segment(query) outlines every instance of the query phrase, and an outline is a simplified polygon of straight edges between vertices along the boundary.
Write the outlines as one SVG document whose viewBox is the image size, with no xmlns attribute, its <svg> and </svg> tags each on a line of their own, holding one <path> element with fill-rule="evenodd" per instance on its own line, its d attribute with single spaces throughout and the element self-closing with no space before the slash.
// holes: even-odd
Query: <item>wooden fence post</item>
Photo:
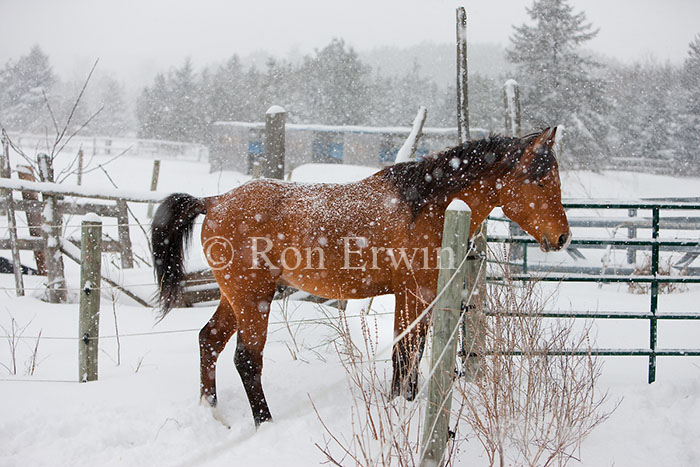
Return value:
<svg viewBox="0 0 700 467">
<path fill-rule="evenodd" d="M 7 207 L 8 229 L 10 238 L 13 267 L 17 296 L 24 296 L 24 288 L 17 236 L 17 227 L 15 214 L 13 192 L 11 189 L 3 190 L 6 200 Z M 2 138 L 2 157 L 0 161 L 0 175 L 4 178 L 11 178 L 11 173 L 9 155 L 9 142 L 3 133 Z"/>
<path fill-rule="evenodd" d="M 465 284 L 467 296 L 465 300 L 467 304 L 463 321 L 462 347 L 461 352 L 464 375 L 467 381 L 472 381 L 479 377 L 483 356 L 478 353 L 484 348 L 485 330 L 485 321 L 486 317 L 484 308 L 486 300 L 486 275 L 487 233 L 487 221 L 484 221 L 474 237 L 474 247 L 468 256 L 466 278 Z"/>
<path fill-rule="evenodd" d="M 83 148 L 81 147 L 78 152 L 78 157 L 77 178 L 77 184 L 79 187 L 82 183 L 83 170 L 84 160 L 84 155 Z"/>
<path fill-rule="evenodd" d="M 468 96 L 468 77 L 467 54 L 467 17 L 464 7 L 458 7 L 456 11 L 457 70 L 457 104 L 458 126 L 458 144 L 462 144 L 470 139 Z"/>
<path fill-rule="evenodd" d="M 42 218 L 43 222 L 42 232 L 46 246 L 45 254 L 47 271 L 48 302 L 53 303 L 64 303 L 67 299 L 67 294 L 63 259 L 60 248 L 60 238 L 62 234 L 62 216 L 58 209 L 56 195 L 42 194 L 43 204 Z M 54 183 L 54 175 L 50 157 L 46 154 L 37 155 L 40 181 Z"/>
<path fill-rule="evenodd" d="M 150 191 L 156 191 L 158 183 L 160 168 L 161 160 L 153 160 L 153 169 L 151 182 Z M 154 206 L 153 203 L 149 203 L 148 206 L 147 217 L 152 219 Z"/>
<path fill-rule="evenodd" d="M 129 215 L 127 203 L 125 200 L 117 200 L 117 207 L 118 211 L 117 220 L 118 236 L 121 247 L 121 253 L 120 255 L 122 268 L 126 269 L 130 269 L 134 266 L 132 246 L 130 237 L 129 220 Z"/>
<path fill-rule="evenodd" d="M 284 179 L 285 147 L 285 134 L 286 110 L 279 105 L 273 105 L 267 111 L 265 117 L 265 145 L 264 156 L 261 162 L 262 176 L 267 178 Z"/>
<path fill-rule="evenodd" d="M 88 214 L 81 223 L 81 265 L 80 288 L 79 333 L 79 382 L 94 381 L 98 379 L 99 312 L 100 307 L 101 259 L 102 222 L 96 214 Z"/>
<path fill-rule="evenodd" d="M 42 219 L 41 208 L 32 209 L 27 207 L 25 211 L 29 233 L 33 237 L 42 237 Z M 45 252 L 43 248 L 33 250 L 38 275 L 47 276 L 47 269 L 46 265 Z M 34 172 L 31 166 L 27 165 L 19 165 L 16 167 L 19 180 L 35 182 Z M 22 198 L 24 201 L 37 202 L 39 201 L 38 193 L 24 190 L 22 193 Z"/>
<path fill-rule="evenodd" d="M 432 312 L 433 332 L 430 366 L 431 370 L 420 460 L 420 466 L 442 466 L 448 437 L 449 416 L 451 411 L 452 389 L 454 375 L 458 334 L 461 312 L 462 295 L 467 261 L 463 261 L 468 252 L 469 240 L 470 210 L 463 201 L 455 200 L 446 210 L 443 231 L 442 250 L 452 252 L 452 264 L 441 261 L 437 289 L 439 296 Z"/>
</svg>

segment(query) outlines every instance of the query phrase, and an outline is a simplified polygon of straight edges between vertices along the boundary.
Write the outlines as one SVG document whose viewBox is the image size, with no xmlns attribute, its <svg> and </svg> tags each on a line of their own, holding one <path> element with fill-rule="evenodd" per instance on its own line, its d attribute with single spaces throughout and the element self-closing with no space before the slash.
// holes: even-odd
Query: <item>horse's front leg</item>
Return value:
<svg viewBox="0 0 700 467">
<path fill-rule="evenodd" d="M 428 304 L 413 290 L 406 290 L 396 294 L 396 304 L 394 318 L 394 338 L 404 335 L 394 345 L 392 355 L 393 370 L 392 385 L 392 397 L 402 395 L 409 401 L 414 399 L 418 393 L 418 371 L 421 358 L 424 350 L 429 314 L 425 315 L 422 319 L 416 321 Z"/>
</svg>

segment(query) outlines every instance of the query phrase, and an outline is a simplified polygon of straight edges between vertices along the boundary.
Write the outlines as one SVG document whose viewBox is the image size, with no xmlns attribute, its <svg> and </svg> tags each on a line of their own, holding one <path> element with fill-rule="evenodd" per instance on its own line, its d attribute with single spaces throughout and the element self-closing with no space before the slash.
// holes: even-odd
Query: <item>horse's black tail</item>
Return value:
<svg viewBox="0 0 700 467">
<path fill-rule="evenodd" d="M 206 212 L 204 200 L 196 198 L 188 194 L 176 193 L 165 198 L 156 211 L 153 220 L 151 234 L 156 282 L 159 287 L 158 298 L 160 309 L 161 318 L 165 316 L 177 303 L 182 292 L 184 276 L 184 254 L 193 230 L 195 217 Z"/>
</svg>

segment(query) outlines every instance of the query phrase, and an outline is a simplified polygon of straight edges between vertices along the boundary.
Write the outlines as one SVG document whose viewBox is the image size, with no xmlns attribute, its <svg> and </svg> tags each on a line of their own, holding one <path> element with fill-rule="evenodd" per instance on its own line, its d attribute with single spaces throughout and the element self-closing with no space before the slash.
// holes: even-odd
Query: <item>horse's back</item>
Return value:
<svg viewBox="0 0 700 467">
<path fill-rule="evenodd" d="M 317 294 L 334 298 L 354 296 L 370 296 L 389 291 L 391 279 L 389 271 L 384 270 L 383 264 L 370 271 L 360 269 L 362 265 L 371 266 L 379 261 L 363 248 L 368 245 L 386 248 L 402 243 L 403 232 L 408 221 L 407 213 L 401 212 L 394 193 L 369 178 L 360 182 L 345 184 L 302 184 L 263 180 L 250 182 L 210 201 L 202 232 L 206 254 L 208 242 L 222 241 L 225 245 L 216 247 L 216 262 L 209 259 L 211 267 L 231 258 L 231 271 L 254 270 L 262 267 L 269 271 L 275 281 L 288 284 Z"/>
</svg>

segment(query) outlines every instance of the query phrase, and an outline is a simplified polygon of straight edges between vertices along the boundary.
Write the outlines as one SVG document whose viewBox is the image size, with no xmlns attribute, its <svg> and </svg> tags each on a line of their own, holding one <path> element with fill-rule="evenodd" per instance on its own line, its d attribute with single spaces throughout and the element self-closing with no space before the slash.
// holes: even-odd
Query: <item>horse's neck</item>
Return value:
<svg viewBox="0 0 700 467">
<path fill-rule="evenodd" d="M 470 235 L 473 235 L 476 229 L 488 216 L 494 208 L 498 206 L 498 197 L 497 192 L 494 186 L 495 182 L 488 179 L 484 179 L 475 183 L 465 190 L 455 193 L 447 199 L 450 202 L 455 199 L 459 199 L 465 202 L 469 207 L 471 211 L 471 216 Z"/>
</svg>

